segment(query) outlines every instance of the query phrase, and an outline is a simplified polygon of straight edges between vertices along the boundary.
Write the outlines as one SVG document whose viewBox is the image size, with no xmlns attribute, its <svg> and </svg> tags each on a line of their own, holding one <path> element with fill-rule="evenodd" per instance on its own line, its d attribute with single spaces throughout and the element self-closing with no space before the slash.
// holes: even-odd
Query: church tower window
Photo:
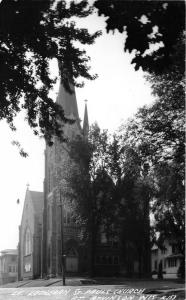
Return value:
<svg viewBox="0 0 186 300">
<path fill-rule="evenodd" d="M 26 229 L 25 238 L 25 255 L 27 255 L 31 254 L 31 234 L 29 228 Z"/>
</svg>

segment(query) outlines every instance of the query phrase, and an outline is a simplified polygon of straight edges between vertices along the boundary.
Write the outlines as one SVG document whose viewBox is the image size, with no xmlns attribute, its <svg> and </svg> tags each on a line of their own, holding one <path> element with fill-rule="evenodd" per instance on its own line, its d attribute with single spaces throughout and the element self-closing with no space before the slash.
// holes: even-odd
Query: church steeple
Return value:
<svg viewBox="0 0 186 300">
<path fill-rule="evenodd" d="M 88 137 L 89 127 L 88 113 L 87 106 L 87 100 L 85 100 L 85 106 L 84 115 L 83 130 L 83 135 L 86 137 Z"/>
<path fill-rule="evenodd" d="M 73 87 L 71 84 L 70 88 L 72 92 L 73 93 L 68 92 L 65 88 L 63 84 L 60 82 L 59 92 L 57 98 L 57 103 L 61 105 L 63 107 L 65 114 L 66 117 L 72 118 L 78 121 L 79 123 L 79 115 L 78 110 L 76 97 L 74 85 Z"/>
<path fill-rule="evenodd" d="M 65 117 L 76 120 L 78 126 L 80 129 L 80 120 L 79 116 L 77 103 L 75 89 L 73 85 L 70 81 L 71 80 L 67 78 L 65 79 L 69 86 L 70 90 L 70 91 L 65 87 L 65 83 L 62 82 L 62 80 L 60 80 L 60 83 L 58 95 L 56 101 L 56 102 L 62 106 L 65 114 Z M 61 77 L 62 68 L 62 64 L 59 62 L 58 61 L 59 66 L 59 70 L 60 76 Z M 65 68 L 63 71 L 65 72 Z M 63 77 L 65 77 L 64 75 L 63 73 Z"/>
</svg>

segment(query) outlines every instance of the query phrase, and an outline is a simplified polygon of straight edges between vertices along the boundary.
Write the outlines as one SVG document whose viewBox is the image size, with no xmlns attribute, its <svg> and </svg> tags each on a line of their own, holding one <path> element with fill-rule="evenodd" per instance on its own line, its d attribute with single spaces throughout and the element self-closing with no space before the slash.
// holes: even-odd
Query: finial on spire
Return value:
<svg viewBox="0 0 186 300">
<path fill-rule="evenodd" d="M 26 187 L 27 185 L 27 190 L 29 190 L 30 184 L 28 182 L 27 184 Z"/>
</svg>

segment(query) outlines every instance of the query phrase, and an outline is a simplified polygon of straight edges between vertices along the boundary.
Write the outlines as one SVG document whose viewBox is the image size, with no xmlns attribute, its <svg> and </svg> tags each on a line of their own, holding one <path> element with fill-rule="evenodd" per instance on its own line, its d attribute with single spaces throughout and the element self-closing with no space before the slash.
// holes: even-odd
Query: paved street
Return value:
<svg viewBox="0 0 186 300">
<path fill-rule="evenodd" d="M 95 300 L 152 300 L 158 299 L 165 300 L 174 300 L 185 299 L 184 294 L 184 284 L 177 281 L 163 280 L 162 281 L 156 280 L 129 280 L 121 278 L 97 278 L 93 280 L 89 278 L 66 278 L 66 287 L 63 287 L 61 279 L 52 278 L 54 279 L 42 280 L 28 280 L 5 285 L 0 288 L 0 300 L 8 299 L 21 300 L 33 298 L 37 300 L 48 299 L 80 300 L 84 300 L 88 299 Z"/>
</svg>

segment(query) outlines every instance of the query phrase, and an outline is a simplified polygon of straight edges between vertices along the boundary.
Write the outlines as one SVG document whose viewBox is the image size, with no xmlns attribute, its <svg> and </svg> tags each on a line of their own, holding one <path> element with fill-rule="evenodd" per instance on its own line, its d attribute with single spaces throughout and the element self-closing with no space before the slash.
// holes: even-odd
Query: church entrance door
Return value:
<svg viewBox="0 0 186 300">
<path fill-rule="evenodd" d="M 71 249 L 68 249 L 66 257 L 66 271 L 69 272 L 78 272 L 78 257 L 77 253 L 74 248 L 69 248 Z"/>
<path fill-rule="evenodd" d="M 78 270 L 78 259 L 75 257 L 66 257 L 66 271 L 69 272 L 77 272 Z"/>
</svg>

